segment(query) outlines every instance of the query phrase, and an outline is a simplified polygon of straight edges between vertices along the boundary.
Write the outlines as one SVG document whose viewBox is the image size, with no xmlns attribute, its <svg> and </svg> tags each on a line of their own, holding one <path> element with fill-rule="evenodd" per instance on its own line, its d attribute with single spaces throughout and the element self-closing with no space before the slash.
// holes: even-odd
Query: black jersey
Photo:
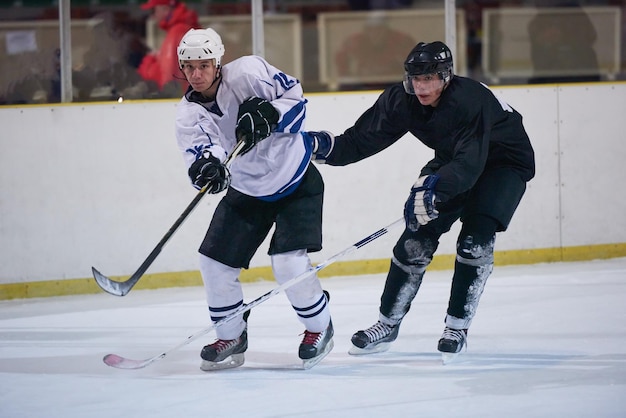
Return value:
<svg viewBox="0 0 626 418">
<path fill-rule="evenodd" d="M 437 107 L 423 106 L 415 95 L 406 94 L 402 83 L 392 85 L 381 94 L 373 106 L 363 113 L 353 126 L 337 137 L 333 150 L 326 160 L 328 165 L 346 165 L 368 157 L 388 147 L 409 132 L 435 151 L 435 156 L 422 170 L 422 175 L 437 173 L 441 177 L 436 188 L 438 200 L 444 202 L 457 195 L 470 189 L 485 170 L 492 168 L 509 167 L 515 170 L 525 182 L 535 175 L 534 151 L 522 123 L 522 116 L 506 103 L 501 101 L 483 84 L 468 78 L 455 76 L 442 94 Z"/>
</svg>

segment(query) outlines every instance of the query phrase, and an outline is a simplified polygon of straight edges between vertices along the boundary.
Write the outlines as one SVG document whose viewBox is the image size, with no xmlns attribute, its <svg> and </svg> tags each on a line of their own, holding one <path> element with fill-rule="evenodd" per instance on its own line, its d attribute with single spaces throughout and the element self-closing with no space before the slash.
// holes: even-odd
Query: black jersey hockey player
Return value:
<svg viewBox="0 0 626 418">
<path fill-rule="evenodd" d="M 209 28 L 188 31 L 177 48 L 180 67 L 190 86 L 177 107 L 176 134 L 179 148 L 184 157 L 192 183 L 198 189 L 207 185 L 210 193 L 227 192 L 216 208 L 206 235 L 200 246 L 200 270 L 204 283 L 211 320 L 220 321 L 243 304 L 243 291 L 238 279 L 241 268 L 249 268 L 250 260 L 271 229 L 275 227 L 269 249 L 275 279 L 281 284 L 311 269 L 308 252 L 321 250 L 323 182 L 320 174 L 311 162 L 311 145 L 300 131 L 304 128 L 306 100 L 298 80 L 282 72 L 258 56 L 245 56 L 221 66 L 224 46 L 218 33 Z M 327 299 L 315 274 L 284 291 L 306 330 L 298 351 L 305 368 L 311 367 L 322 359 L 333 347 L 333 329 Z M 204 347 L 201 353 L 203 371 L 241 366 L 247 346 L 247 321 L 241 317 L 217 328 L 217 341 Z M 238 137 L 246 142 L 241 154 L 231 162 L 230 169 L 222 164 L 238 142 Z"/>
<path fill-rule="evenodd" d="M 335 138 L 328 132 L 309 132 L 314 148 L 314 160 L 338 166 L 356 162 L 381 151 L 409 132 L 434 151 L 434 158 L 422 168 L 418 179 L 412 186 L 404 208 L 406 228 L 393 249 L 393 255 L 380 303 L 379 320 L 370 328 L 356 332 L 352 338 L 351 354 L 364 354 L 386 350 L 397 337 L 400 325 L 419 289 L 424 273 L 438 246 L 440 236 L 449 231 L 453 223 L 460 219 L 462 226 L 457 242 L 457 252 L 443 335 L 438 343 L 438 350 L 444 354 L 444 362 L 455 356 L 466 346 L 467 332 L 474 317 L 487 279 L 492 271 L 496 232 L 506 230 L 529 181 L 535 174 L 534 152 L 522 122 L 522 116 L 508 104 L 498 99 L 485 85 L 470 79 L 454 75 L 452 53 L 443 42 L 420 43 L 411 50 L 404 64 L 405 81 L 388 87 L 368 110 L 360 116 L 354 125 Z"/>
</svg>

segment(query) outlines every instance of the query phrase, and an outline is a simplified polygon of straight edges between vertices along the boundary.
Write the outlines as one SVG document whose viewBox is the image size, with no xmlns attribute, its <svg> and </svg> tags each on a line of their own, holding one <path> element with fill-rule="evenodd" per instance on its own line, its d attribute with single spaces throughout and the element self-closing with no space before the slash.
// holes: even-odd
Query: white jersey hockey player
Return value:
<svg viewBox="0 0 626 418">
<path fill-rule="evenodd" d="M 200 248 L 200 269 L 204 282 L 211 319 L 217 322 L 244 304 L 243 293 L 238 277 L 242 268 L 248 268 L 251 258 L 274 226 L 269 250 L 275 279 L 281 284 L 312 268 L 308 253 L 321 250 L 323 181 L 318 171 L 311 163 L 311 143 L 302 134 L 306 113 L 306 100 L 298 80 L 282 72 L 258 56 L 245 56 L 222 66 L 220 62 L 225 50 L 220 37 L 212 28 L 189 31 L 182 39 L 177 50 L 180 67 L 190 86 L 177 108 L 176 135 L 179 148 L 184 157 L 192 184 L 199 189 L 206 186 L 209 193 L 227 192 L 217 207 Z M 305 330 L 298 352 L 305 368 L 313 367 L 333 348 L 333 329 L 326 295 L 317 277 L 313 276 L 289 288 L 285 292 Z M 241 366 L 247 346 L 247 317 L 222 324 L 216 330 L 218 340 L 204 347 L 201 353 L 203 371 Z M 245 143 L 241 152 L 227 168 L 223 163 L 236 145 L 239 138 Z"/>
</svg>

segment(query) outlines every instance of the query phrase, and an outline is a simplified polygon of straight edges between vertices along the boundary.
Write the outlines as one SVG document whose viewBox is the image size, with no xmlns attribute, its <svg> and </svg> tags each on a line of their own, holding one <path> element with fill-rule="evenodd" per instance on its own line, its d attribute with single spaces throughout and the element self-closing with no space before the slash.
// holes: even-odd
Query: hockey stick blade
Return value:
<svg viewBox="0 0 626 418">
<path fill-rule="evenodd" d="M 158 256 L 165 245 L 191 213 L 206 193 L 208 188 L 209 184 L 203 186 L 191 202 L 159 242 L 137 270 L 130 278 L 125 281 L 114 281 L 98 271 L 95 267 L 92 267 L 92 272 L 95 280 L 102 290 L 110 294 L 117 296 L 125 296 L 135 285 Z M 233 160 L 241 151 L 244 145 L 244 141 L 239 141 L 224 163 L 228 167 Z"/>
<path fill-rule="evenodd" d="M 177 345 L 159 354 L 149 358 L 141 360 L 130 359 L 116 354 L 108 354 L 103 358 L 103 362 L 108 366 L 120 369 L 140 369 L 166 357 L 171 353 L 207 334 L 211 331 L 234 319 L 269 299 L 279 293 L 299 283 L 314 274 L 332 264 L 346 255 L 353 252 L 387 233 L 392 228 L 404 223 L 404 218 L 400 218 L 391 224 L 377 231 L 340 252 L 320 263 L 313 268 L 285 282 L 281 285 L 264 294 L 247 304 L 241 306 L 223 318 L 207 327 L 189 336 L 183 341 Z"/>
<path fill-rule="evenodd" d="M 94 278 L 101 289 L 108 293 L 112 295 L 119 296 L 123 296 L 127 294 L 132 288 L 138 279 L 134 274 L 131 278 L 124 282 L 119 282 L 112 280 L 98 271 L 95 267 L 92 267 L 92 273 Z"/>
<path fill-rule="evenodd" d="M 152 359 L 141 361 L 124 358 L 115 354 L 107 354 L 103 359 L 104 363 L 112 367 L 120 369 L 139 369 L 145 367 L 152 362 L 158 360 L 156 359 L 152 360 Z"/>
</svg>

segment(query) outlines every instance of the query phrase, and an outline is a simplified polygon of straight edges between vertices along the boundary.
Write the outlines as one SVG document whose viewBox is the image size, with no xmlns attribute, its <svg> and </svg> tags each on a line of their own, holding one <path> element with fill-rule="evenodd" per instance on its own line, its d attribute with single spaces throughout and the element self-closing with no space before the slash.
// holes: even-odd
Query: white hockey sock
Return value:
<svg viewBox="0 0 626 418">
<path fill-rule="evenodd" d="M 243 292 L 238 277 L 241 269 L 228 266 L 201 254 L 199 260 L 200 269 L 205 289 L 207 302 L 211 319 L 215 321 L 228 315 L 243 303 Z M 231 340 L 239 337 L 245 328 L 246 323 L 242 320 L 233 320 L 216 328 L 216 334 L 219 339 L 227 340 Z"/>
</svg>

